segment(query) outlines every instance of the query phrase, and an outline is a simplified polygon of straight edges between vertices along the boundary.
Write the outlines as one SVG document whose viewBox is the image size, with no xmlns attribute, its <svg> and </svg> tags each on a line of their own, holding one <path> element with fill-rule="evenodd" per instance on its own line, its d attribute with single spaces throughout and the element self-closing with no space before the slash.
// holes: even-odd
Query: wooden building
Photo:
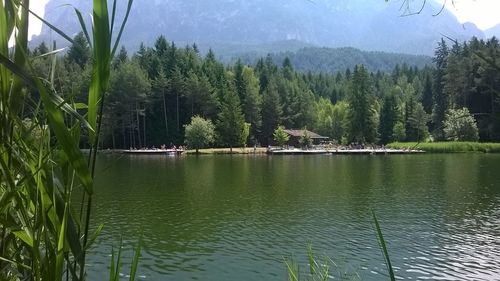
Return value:
<svg viewBox="0 0 500 281">
<path fill-rule="evenodd" d="M 300 140 L 306 133 L 311 139 L 313 144 L 320 144 L 320 143 L 328 140 L 329 138 L 310 131 L 308 130 L 290 129 L 286 129 L 284 130 L 289 136 L 289 141 L 286 143 L 290 146 L 296 147 L 300 147 Z"/>
</svg>

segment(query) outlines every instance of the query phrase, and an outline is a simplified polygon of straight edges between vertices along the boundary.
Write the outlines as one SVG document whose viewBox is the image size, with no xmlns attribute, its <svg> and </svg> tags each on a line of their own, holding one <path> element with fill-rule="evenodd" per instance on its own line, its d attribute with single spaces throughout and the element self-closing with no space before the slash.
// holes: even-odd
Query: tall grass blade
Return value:
<svg viewBox="0 0 500 281">
<path fill-rule="evenodd" d="M 378 240 L 383 253 L 384 258 L 388 269 L 389 276 L 391 281 L 395 281 L 395 275 L 393 270 L 388 252 L 386 245 L 381 229 L 374 211 L 372 210 L 373 219 L 375 224 L 376 231 Z"/>
<path fill-rule="evenodd" d="M 116 12 L 116 0 L 113 0 L 112 10 L 111 17 L 110 37 L 112 38 L 114 27 Z"/>
<path fill-rule="evenodd" d="M 37 19 L 41 21 L 51 29 L 72 44 L 74 43 L 73 39 L 64 32 L 40 16 L 34 12 L 30 10 L 29 9 L 29 13 L 36 17 Z"/>
<path fill-rule="evenodd" d="M 65 206 L 64 211 L 63 218 L 60 229 L 58 242 L 57 246 L 56 267 L 55 276 L 57 279 L 55 280 L 61 280 L 63 275 L 64 261 L 64 257 L 65 257 L 64 253 L 66 237 L 66 227 L 68 219 L 68 203 L 66 203 Z"/>
<path fill-rule="evenodd" d="M 104 224 L 100 224 L 96 230 L 94 232 L 89 238 L 87 242 L 85 250 L 88 250 L 92 245 L 95 241 L 101 232 L 104 226 Z"/>
<path fill-rule="evenodd" d="M 288 276 L 288 280 L 291 281 L 299 281 L 300 279 L 299 267 L 298 264 L 291 260 L 285 260 L 285 263 L 287 267 Z"/>
<path fill-rule="evenodd" d="M 90 37 L 87 29 L 86 26 L 85 22 L 81 13 L 78 9 L 74 8 L 74 10 L 78 18 L 80 25 L 90 47 L 91 49 L 92 47 L 92 41 Z"/>
<path fill-rule="evenodd" d="M 309 243 L 308 246 L 308 250 L 307 254 L 309 262 L 309 267 L 311 276 L 314 276 L 316 273 L 316 268 L 317 264 L 315 260 L 314 254 L 311 243 Z"/>
<path fill-rule="evenodd" d="M 119 44 L 124 28 L 129 16 L 133 2 L 133 0 L 128 0 L 128 4 L 125 16 L 120 27 L 120 29 L 113 48 L 111 53 L 111 57 L 115 57 L 114 56 L 119 45 Z"/>
<path fill-rule="evenodd" d="M 3 85 L 7 88 L 8 88 L 9 78 L 8 80 L 9 75 L 6 73 L 4 74 L 3 72 L 10 71 L 18 77 L 26 84 L 32 88 L 36 90 L 36 86 L 32 76 L 22 68 L 9 59 L 8 57 L 3 54 L 0 54 L 0 63 L 2 66 L 0 69 L 2 71 L 2 85 L 4 82 L 8 84 L 7 85 Z M 8 79 L 5 82 L 4 79 Z"/>
<path fill-rule="evenodd" d="M 116 263 L 115 268 L 114 276 L 114 280 L 112 281 L 119 281 L 120 274 L 121 268 L 121 260 L 123 241 L 121 236 L 120 239 L 118 251 Z"/>
<path fill-rule="evenodd" d="M 139 262 L 142 245 L 142 234 L 139 238 L 135 251 L 133 260 L 132 261 L 129 280 L 131 281 L 135 281 L 135 277 L 137 272 L 138 264 Z"/>
<path fill-rule="evenodd" d="M 88 98 L 88 122 L 96 132 L 89 134 L 91 143 L 93 146 L 96 139 L 97 132 L 97 117 L 99 102 L 108 88 L 111 57 L 110 56 L 110 46 L 111 42 L 109 26 L 109 19 L 107 5 L 107 1 L 103 0 L 93 0 L 93 47 L 93 70 L 90 88 Z"/>
<path fill-rule="evenodd" d="M 115 252 L 113 246 L 112 248 L 111 259 L 110 266 L 109 277 L 109 281 L 114 281 L 116 279 L 115 276 Z"/>
<path fill-rule="evenodd" d="M 78 145 L 73 143 L 73 140 L 69 131 L 65 126 L 63 114 L 59 111 L 44 88 L 40 81 L 35 80 L 37 87 L 40 91 L 40 96 L 47 112 L 47 117 L 61 147 L 68 157 L 73 168 L 84 186 L 87 193 L 92 195 L 93 191 L 93 181 L 85 160 L 84 160 L 82 152 L 79 150 Z"/>
</svg>

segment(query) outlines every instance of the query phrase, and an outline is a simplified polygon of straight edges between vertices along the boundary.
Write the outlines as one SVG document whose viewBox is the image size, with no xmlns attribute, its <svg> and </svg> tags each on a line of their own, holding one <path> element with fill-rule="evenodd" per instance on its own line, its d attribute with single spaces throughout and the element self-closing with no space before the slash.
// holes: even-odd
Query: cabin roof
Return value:
<svg viewBox="0 0 500 281">
<path fill-rule="evenodd" d="M 322 136 L 314 132 L 308 130 L 292 129 L 284 129 L 285 132 L 291 136 L 296 137 L 302 137 L 304 134 L 304 132 L 307 132 L 308 136 L 312 139 L 328 139 L 328 137 Z"/>
</svg>

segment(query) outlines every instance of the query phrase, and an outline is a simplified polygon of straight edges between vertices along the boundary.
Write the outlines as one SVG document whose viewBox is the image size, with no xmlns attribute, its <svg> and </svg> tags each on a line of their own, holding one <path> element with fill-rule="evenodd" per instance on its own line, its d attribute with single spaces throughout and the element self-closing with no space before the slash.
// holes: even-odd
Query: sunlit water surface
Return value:
<svg viewBox="0 0 500 281">
<path fill-rule="evenodd" d="M 286 280 L 287 276 L 284 259 L 292 257 L 301 264 L 303 273 L 308 272 L 306 253 L 309 242 L 318 256 L 328 255 L 337 264 L 331 277 L 336 279 L 338 272 L 347 272 L 351 275 L 358 274 L 362 280 L 386 280 L 386 267 L 375 235 L 371 209 L 377 213 L 398 279 L 461 280 L 500 280 L 500 155 L 478 154 L 449 154 L 445 155 L 343 156 L 184 156 L 180 157 L 107 155 L 100 156 L 93 212 L 93 224 L 104 223 L 105 227 L 88 257 L 89 280 L 107 280 L 112 245 L 117 246 L 122 235 L 124 243 L 123 275 L 127 275 L 134 245 L 142 234 L 143 246 L 138 273 L 140 280 Z"/>
</svg>

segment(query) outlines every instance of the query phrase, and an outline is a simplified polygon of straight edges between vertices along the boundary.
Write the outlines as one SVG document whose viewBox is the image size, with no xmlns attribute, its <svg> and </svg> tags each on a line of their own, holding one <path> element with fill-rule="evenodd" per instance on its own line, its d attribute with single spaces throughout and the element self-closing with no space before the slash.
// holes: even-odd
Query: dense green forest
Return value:
<svg viewBox="0 0 500 281">
<path fill-rule="evenodd" d="M 285 58 L 289 58 L 295 70 L 300 72 L 327 73 L 335 73 L 339 71 L 344 71 L 348 68 L 353 69 L 357 64 L 362 64 L 370 71 L 374 71 L 391 72 L 398 63 L 400 65 L 405 64 L 422 68 L 432 64 L 432 57 L 423 55 L 415 55 L 392 53 L 373 51 L 364 51 L 350 47 L 339 48 L 317 47 L 304 47 L 299 49 L 279 52 L 269 51 L 263 55 L 265 56 L 268 52 L 275 64 L 281 64 Z M 246 64 L 253 65 L 263 56 L 262 52 L 255 51 L 253 52 L 242 52 L 234 54 L 232 59 L 227 59 L 227 55 L 221 57 L 222 61 L 233 64 L 239 59 Z"/>
<path fill-rule="evenodd" d="M 217 132 L 213 145 L 233 147 L 258 144 L 263 145 L 273 144 L 273 131 L 280 125 L 289 128 L 306 128 L 344 144 L 355 142 L 384 144 L 395 141 L 462 140 L 500 141 L 500 73 L 499 69 L 500 45 L 495 37 L 486 41 L 473 38 L 468 42 L 460 43 L 442 40 L 435 48 L 434 65 L 421 68 L 405 65 L 397 65 L 389 72 L 370 72 L 361 64 L 334 74 L 318 72 L 302 72 L 294 69 L 289 58 L 285 57 L 279 66 L 275 64 L 272 57 L 260 58 L 255 65 L 246 65 L 239 61 L 227 66 L 217 60 L 212 50 L 202 57 L 196 45 L 180 47 L 160 36 L 151 48 L 142 44 L 138 52 L 129 55 L 123 47 L 113 61 L 109 92 L 105 98 L 101 144 L 102 148 L 121 148 L 184 144 L 184 128 L 195 115 L 212 121 Z M 91 75 L 90 68 L 91 55 L 83 34 L 78 34 L 66 54 L 58 59 L 55 89 L 76 103 L 86 96 Z M 49 51 L 44 43 L 32 50 L 36 68 L 42 70 L 50 65 L 48 59 L 38 56 Z M 241 131 L 249 129 L 249 138 L 241 139 Z"/>
</svg>

